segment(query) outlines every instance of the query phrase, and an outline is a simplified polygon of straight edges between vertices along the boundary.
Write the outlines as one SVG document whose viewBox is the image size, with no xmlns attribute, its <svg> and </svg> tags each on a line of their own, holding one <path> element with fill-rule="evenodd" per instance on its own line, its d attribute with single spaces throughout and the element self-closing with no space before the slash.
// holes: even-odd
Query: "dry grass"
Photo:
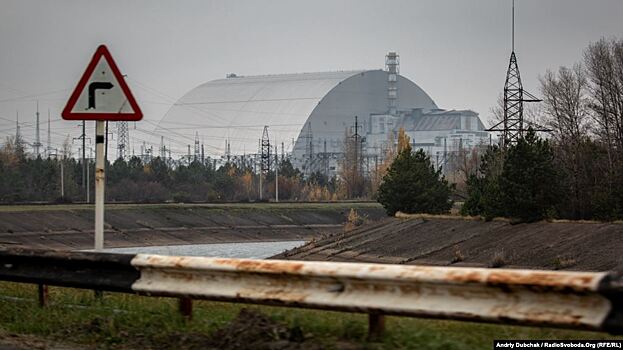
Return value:
<svg viewBox="0 0 623 350">
<path fill-rule="evenodd" d="M 463 254 L 460 249 L 459 245 L 458 244 L 453 246 L 454 251 L 453 253 L 453 257 L 450 263 L 452 264 L 464 261 L 465 258 Z"/>
<path fill-rule="evenodd" d="M 555 269 L 564 269 L 572 266 L 576 264 L 577 262 L 574 258 L 562 256 L 557 256 L 554 260 L 553 264 L 554 264 Z"/>
<path fill-rule="evenodd" d="M 275 203 L 177 203 L 164 203 L 146 204 L 124 203 L 106 203 L 106 210 L 150 209 L 185 208 L 235 209 L 324 209 L 341 208 L 382 208 L 380 204 L 373 202 L 338 201 L 334 202 L 284 202 Z M 54 205 L 50 204 L 34 205 L 4 205 L 0 204 L 0 212 L 21 212 L 44 211 L 71 210 L 94 210 L 94 204 L 64 204 Z"/>
<path fill-rule="evenodd" d="M 396 218 L 405 219 L 451 219 L 455 220 L 476 221 L 482 221 L 482 218 L 478 216 L 464 216 L 449 214 L 426 214 L 422 213 L 416 214 L 409 214 L 398 211 L 395 215 Z"/>
<path fill-rule="evenodd" d="M 359 215 L 357 211 L 353 208 L 351 208 L 349 214 L 347 218 L 347 221 L 344 226 L 344 232 L 349 232 L 362 225 L 367 222 L 367 217 Z"/>
<path fill-rule="evenodd" d="M 404 213 L 399 211 L 395 215 L 396 218 L 405 219 L 450 219 L 454 220 L 477 221 L 484 221 L 484 218 L 480 216 L 462 216 L 457 213 L 452 212 L 449 214 L 426 214 L 422 213 L 416 214 L 412 214 Z M 590 220 L 578 220 L 556 219 L 545 220 L 550 223 L 563 223 L 586 224 L 597 224 L 601 223 L 616 224 L 623 224 L 623 220 L 606 221 Z M 501 217 L 495 217 L 490 221 L 497 222 L 513 222 L 512 219 Z"/>
<path fill-rule="evenodd" d="M 510 259 L 506 252 L 502 250 L 498 250 L 494 252 L 492 257 L 488 265 L 489 268 L 497 268 L 505 266 L 509 264 L 510 263 Z"/>
</svg>

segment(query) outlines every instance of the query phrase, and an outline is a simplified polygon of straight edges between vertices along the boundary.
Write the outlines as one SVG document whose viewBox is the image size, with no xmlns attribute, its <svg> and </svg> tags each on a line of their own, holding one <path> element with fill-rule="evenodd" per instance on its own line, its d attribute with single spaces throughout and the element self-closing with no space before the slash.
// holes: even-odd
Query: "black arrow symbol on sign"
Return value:
<svg viewBox="0 0 623 350">
<path fill-rule="evenodd" d="M 96 108 L 95 103 L 95 91 L 99 89 L 105 89 L 107 90 L 113 88 L 113 84 L 109 82 L 94 82 L 89 85 L 88 98 L 89 98 L 88 103 L 88 108 L 90 109 L 94 109 Z"/>
</svg>

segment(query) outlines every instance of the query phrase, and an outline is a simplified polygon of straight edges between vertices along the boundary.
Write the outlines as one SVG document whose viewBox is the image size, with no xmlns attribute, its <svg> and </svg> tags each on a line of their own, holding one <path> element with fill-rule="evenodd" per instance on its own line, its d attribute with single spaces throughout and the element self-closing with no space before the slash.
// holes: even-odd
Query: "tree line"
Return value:
<svg viewBox="0 0 623 350">
<path fill-rule="evenodd" d="M 276 189 L 274 166 L 262 176 L 262 195 L 260 196 L 260 176 L 250 163 L 231 161 L 219 166 L 209 161 L 176 162 L 158 157 L 145 161 L 137 156 L 126 160 L 119 159 L 106 163 L 106 201 L 113 202 L 227 202 L 274 200 Z M 41 202 L 85 202 L 87 195 L 83 182 L 83 164 L 81 160 L 69 157 L 70 149 L 67 139 L 60 156 L 52 158 L 33 157 L 24 151 L 24 141 L 10 136 L 0 148 L 0 203 Z M 279 199 L 293 201 L 325 201 L 349 199 L 372 199 L 389 164 L 395 156 L 396 145 L 389 147 L 385 160 L 368 177 L 364 172 L 362 148 L 346 131 L 343 146 L 343 158 L 340 162 L 337 174 L 331 177 L 319 170 L 305 176 L 287 158 L 277 161 Z M 86 160 L 89 176 L 90 202 L 94 201 L 94 160 Z M 398 137 L 406 137 L 402 129 Z"/>
<path fill-rule="evenodd" d="M 120 159 L 106 163 L 106 200 L 110 202 L 140 202 L 153 203 L 170 201 L 177 202 L 201 202 L 256 201 L 260 200 L 259 187 L 260 176 L 250 167 L 241 166 L 229 162 L 219 167 L 207 162 L 194 161 L 189 164 L 174 164 L 167 160 L 157 157 L 145 162 L 138 157 L 133 157 L 128 160 Z M 41 202 L 85 202 L 87 194 L 82 184 L 83 168 L 82 162 L 73 158 L 34 158 L 27 155 L 19 139 L 9 138 L 0 148 L 0 203 Z M 279 162 L 279 200 L 309 201 L 332 200 L 344 198 L 346 193 L 345 186 L 335 178 L 330 178 L 320 173 L 311 174 L 308 179 L 304 179 L 301 172 L 293 167 L 289 160 L 285 159 Z M 275 199 L 275 170 L 262 175 L 262 200 Z M 94 202 L 94 161 L 87 160 L 89 176 L 90 202 Z"/>
<path fill-rule="evenodd" d="M 538 108 L 529 110 L 527 117 L 538 124 L 546 126 L 551 132 L 539 133 L 530 128 L 517 141 L 500 147 L 495 145 L 463 152 L 454 160 L 457 171 L 452 177 L 459 186 L 449 185 L 442 173 L 433 169 L 429 158 L 420 151 L 414 153 L 410 148 L 402 149 L 381 182 L 378 199 L 390 214 L 400 211 L 438 214 L 449 211 L 451 206 L 451 189 L 466 198 L 460 212 L 464 215 L 481 216 L 487 219 L 506 217 L 522 223 L 552 218 L 610 220 L 623 219 L 623 39 L 602 39 L 586 47 L 582 60 L 571 67 L 561 67 L 556 71 L 547 71 L 540 79 L 543 102 Z"/>
<path fill-rule="evenodd" d="M 535 120 L 551 130 L 543 139 L 532 130 L 516 143 L 505 149 L 494 147 L 486 151 L 477 170 L 469 174 L 467 182 L 468 197 L 462 210 L 463 214 L 484 216 L 488 218 L 499 216 L 516 218 L 522 221 L 531 221 L 549 218 L 613 220 L 623 218 L 623 39 L 602 39 L 586 47 L 581 61 L 570 67 L 561 67 L 556 71 L 548 70 L 540 79 L 543 102 L 537 111 Z"/>
</svg>

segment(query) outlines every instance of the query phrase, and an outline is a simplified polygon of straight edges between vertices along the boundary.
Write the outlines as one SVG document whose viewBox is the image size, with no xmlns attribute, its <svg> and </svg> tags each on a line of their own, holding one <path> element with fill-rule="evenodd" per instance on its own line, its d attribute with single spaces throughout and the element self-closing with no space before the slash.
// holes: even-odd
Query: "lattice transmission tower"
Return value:
<svg viewBox="0 0 623 350">
<path fill-rule="evenodd" d="M 514 0 L 512 3 L 512 50 L 510 58 L 504 87 L 503 108 L 503 120 L 499 122 L 487 131 L 492 131 L 501 132 L 502 136 L 501 141 L 502 146 L 506 146 L 516 142 L 522 138 L 529 127 L 536 131 L 549 131 L 537 125 L 524 120 L 524 102 L 541 102 L 542 100 L 524 90 L 521 80 L 520 73 L 514 48 Z"/>
<path fill-rule="evenodd" d="M 261 172 L 265 174 L 270 171 L 270 165 L 271 161 L 270 157 L 271 151 L 271 147 L 268 132 L 268 126 L 264 126 L 263 133 L 261 141 Z"/>
<path fill-rule="evenodd" d="M 42 144 L 40 140 L 40 121 L 39 104 L 37 100 L 36 109 L 36 126 L 35 137 L 35 141 L 33 144 L 34 151 L 35 153 L 35 157 L 39 157 Z"/>
<path fill-rule="evenodd" d="M 194 143 L 194 161 L 198 161 L 201 157 L 201 148 L 200 146 L 199 135 L 197 131 L 195 136 Z"/>
<path fill-rule="evenodd" d="M 117 122 L 117 157 L 123 159 L 127 159 L 127 152 L 129 148 L 129 134 L 128 125 L 127 121 Z"/>
</svg>

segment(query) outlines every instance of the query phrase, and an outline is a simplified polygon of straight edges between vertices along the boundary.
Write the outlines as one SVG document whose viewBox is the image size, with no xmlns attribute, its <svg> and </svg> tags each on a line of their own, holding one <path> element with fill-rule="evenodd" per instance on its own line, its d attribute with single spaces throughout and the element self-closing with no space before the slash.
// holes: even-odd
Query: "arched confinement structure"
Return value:
<svg viewBox="0 0 623 350">
<path fill-rule="evenodd" d="M 190 138 L 197 133 L 206 147 L 206 153 L 213 155 L 226 155 L 228 142 L 230 155 L 257 154 L 264 125 L 268 125 L 271 144 L 281 152 L 282 142 L 286 152 L 291 152 L 293 164 L 301 169 L 312 154 L 340 154 L 346 129 L 352 132 L 356 115 L 360 126 L 359 133 L 363 135 L 371 129 L 371 115 L 380 115 L 388 113 L 388 72 L 383 70 L 366 70 L 239 77 L 232 74 L 225 79 L 210 81 L 195 88 L 182 97 L 167 113 L 159 127 L 163 129 L 170 128 Z M 397 110 L 434 110 L 438 107 L 423 90 L 409 79 L 398 75 L 398 89 Z"/>
</svg>

